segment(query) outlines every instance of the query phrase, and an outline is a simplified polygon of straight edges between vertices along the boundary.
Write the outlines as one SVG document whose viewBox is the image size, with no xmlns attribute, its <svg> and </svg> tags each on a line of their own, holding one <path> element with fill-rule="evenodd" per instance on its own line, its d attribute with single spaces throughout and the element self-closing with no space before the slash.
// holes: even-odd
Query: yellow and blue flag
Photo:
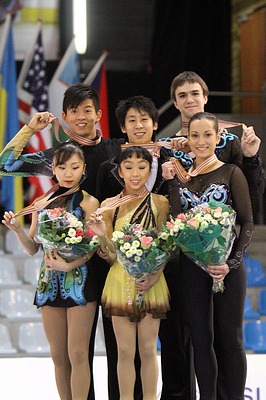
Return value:
<svg viewBox="0 0 266 400">
<path fill-rule="evenodd" d="M 11 15 L 7 14 L 0 40 L 0 149 L 2 149 L 13 137 L 19 130 L 17 93 L 16 90 L 16 66 L 15 62 L 13 40 L 11 19 Z M 1 202 L 5 210 L 13 210 L 16 212 L 23 207 L 22 185 L 22 181 L 20 177 L 3 176 L 1 179 Z"/>
</svg>

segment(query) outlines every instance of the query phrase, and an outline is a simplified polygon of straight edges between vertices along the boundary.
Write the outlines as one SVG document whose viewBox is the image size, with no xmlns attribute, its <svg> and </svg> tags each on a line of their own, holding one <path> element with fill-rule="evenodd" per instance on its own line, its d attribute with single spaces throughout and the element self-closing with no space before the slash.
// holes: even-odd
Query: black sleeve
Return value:
<svg viewBox="0 0 266 400">
<path fill-rule="evenodd" d="M 230 185 L 231 189 L 232 205 L 237 214 L 237 222 L 240 226 L 240 231 L 238 237 L 235 239 L 232 251 L 227 262 L 230 268 L 238 268 L 243 258 L 243 256 L 250 242 L 254 228 L 252 210 L 251 202 L 248 185 L 245 177 L 243 173 L 240 168 L 236 167 L 232 173 Z"/>
<path fill-rule="evenodd" d="M 180 186 L 179 182 L 175 177 L 174 179 L 168 180 L 168 188 L 169 198 L 170 210 L 170 214 L 174 217 L 176 217 L 182 211 L 181 207 L 179 190 Z"/>
<path fill-rule="evenodd" d="M 262 162 L 262 158 L 258 155 L 254 156 L 256 157 L 244 157 L 243 160 L 242 168 L 245 175 L 247 179 L 250 191 L 250 196 L 253 198 L 258 198 L 262 196 L 265 190 L 265 179 L 264 170 Z"/>
</svg>

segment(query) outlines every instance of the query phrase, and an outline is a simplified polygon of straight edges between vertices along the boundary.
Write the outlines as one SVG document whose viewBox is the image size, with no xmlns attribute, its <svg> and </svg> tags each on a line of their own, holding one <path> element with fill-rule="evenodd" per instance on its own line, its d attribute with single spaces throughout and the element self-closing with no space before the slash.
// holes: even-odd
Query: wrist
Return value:
<svg viewBox="0 0 266 400">
<path fill-rule="evenodd" d="M 32 128 L 29 124 L 25 124 L 27 127 L 35 133 L 35 128 Z"/>
<path fill-rule="evenodd" d="M 256 165 L 259 163 L 258 154 L 257 154 L 253 156 L 248 156 L 244 155 L 244 161 L 249 164 Z"/>
</svg>

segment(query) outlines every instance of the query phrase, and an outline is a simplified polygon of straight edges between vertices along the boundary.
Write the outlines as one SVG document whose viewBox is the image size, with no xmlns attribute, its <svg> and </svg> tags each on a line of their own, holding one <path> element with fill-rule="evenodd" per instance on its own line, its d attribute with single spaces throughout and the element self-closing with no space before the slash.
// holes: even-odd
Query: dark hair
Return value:
<svg viewBox="0 0 266 400">
<path fill-rule="evenodd" d="M 90 86 L 83 83 L 76 83 L 68 88 L 65 92 L 64 94 L 63 105 L 63 112 L 67 114 L 67 110 L 72 108 L 76 108 L 83 102 L 87 99 L 91 99 L 95 108 L 95 111 L 98 112 L 100 108 L 100 104 L 99 95 L 97 91 Z"/>
<path fill-rule="evenodd" d="M 205 81 L 196 73 L 192 71 L 184 71 L 176 76 L 173 80 L 170 89 L 170 95 L 172 100 L 174 101 L 176 100 L 175 93 L 177 88 L 188 82 L 189 83 L 198 83 L 202 88 L 204 97 L 209 95 L 209 90 L 207 85 Z"/>
<path fill-rule="evenodd" d="M 190 127 L 192 122 L 196 120 L 200 120 L 205 119 L 209 120 L 213 122 L 214 128 L 217 134 L 219 130 L 219 127 L 218 120 L 216 116 L 210 113 L 206 112 L 199 112 L 195 114 L 194 114 L 191 118 L 188 124 L 188 133 L 190 133 Z"/>
<path fill-rule="evenodd" d="M 144 160 L 148 161 L 150 165 L 150 169 L 151 169 L 153 160 L 152 156 L 148 150 L 143 147 L 139 146 L 131 146 L 129 147 L 128 147 L 121 152 L 118 158 L 118 167 L 120 167 L 123 161 L 134 156 L 135 156 Z"/>
<path fill-rule="evenodd" d="M 75 155 L 76 153 L 85 164 L 85 159 L 84 154 L 82 149 L 77 143 L 73 142 L 64 142 L 59 145 L 54 151 L 53 158 L 53 165 L 56 166 L 61 165 L 65 163 L 74 155 Z"/>
<path fill-rule="evenodd" d="M 153 123 L 158 123 L 159 119 L 159 114 L 157 109 L 153 101 L 149 98 L 142 96 L 134 96 L 124 100 L 120 100 L 117 107 L 115 111 L 118 123 L 121 128 L 125 128 L 125 122 L 127 113 L 130 108 L 132 108 L 136 109 L 141 112 L 142 111 L 143 111 L 147 112 L 150 117 L 153 121 Z"/>
</svg>

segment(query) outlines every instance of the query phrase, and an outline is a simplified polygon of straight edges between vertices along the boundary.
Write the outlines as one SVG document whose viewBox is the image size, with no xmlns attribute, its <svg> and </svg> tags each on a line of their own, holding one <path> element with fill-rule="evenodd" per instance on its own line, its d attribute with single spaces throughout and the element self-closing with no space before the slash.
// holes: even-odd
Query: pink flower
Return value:
<svg viewBox="0 0 266 400">
<path fill-rule="evenodd" d="M 142 238 L 141 236 L 141 243 L 143 248 L 149 248 L 153 240 L 153 238 L 149 236 L 145 237 L 147 236 L 143 236 Z"/>
<path fill-rule="evenodd" d="M 175 225 L 174 221 L 172 220 L 166 222 L 166 226 L 169 230 L 173 228 Z"/>
<path fill-rule="evenodd" d="M 62 213 L 66 210 L 63 208 L 56 208 L 54 209 L 50 209 L 48 210 L 49 214 L 49 217 L 52 218 L 56 218 L 62 215 Z"/>
<path fill-rule="evenodd" d="M 185 221 L 186 219 L 186 217 L 184 213 L 180 213 L 182 214 L 178 214 L 176 218 L 182 221 Z"/>
<path fill-rule="evenodd" d="M 194 218 L 193 218 L 187 221 L 187 223 L 188 225 L 193 227 L 197 229 L 199 228 L 199 222 Z"/>
</svg>

